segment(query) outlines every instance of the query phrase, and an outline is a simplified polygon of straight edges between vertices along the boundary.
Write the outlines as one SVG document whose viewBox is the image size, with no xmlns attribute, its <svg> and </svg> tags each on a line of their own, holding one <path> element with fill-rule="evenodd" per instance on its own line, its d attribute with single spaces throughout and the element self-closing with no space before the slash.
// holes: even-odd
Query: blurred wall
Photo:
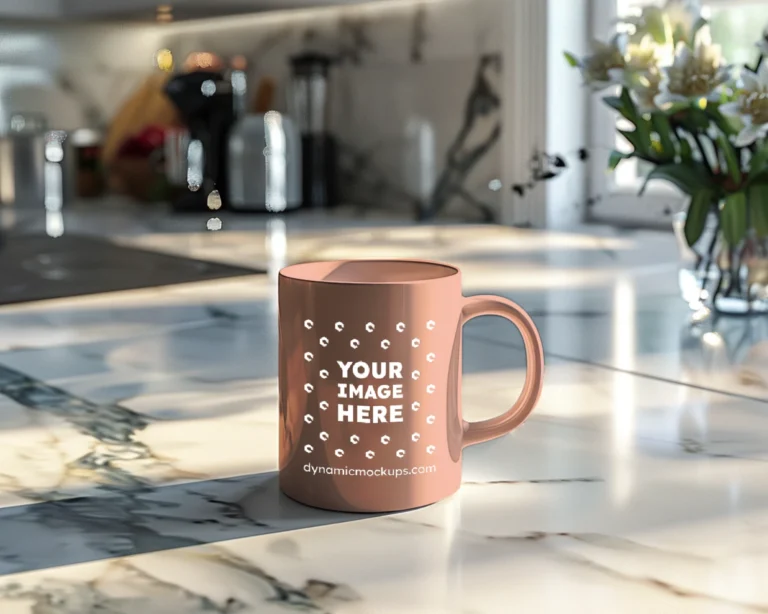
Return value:
<svg viewBox="0 0 768 614">
<path fill-rule="evenodd" d="M 25 23 L 0 25 L 0 133 L 7 132 L 10 114 L 20 111 L 44 114 L 52 128 L 70 129 L 81 127 L 98 127 L 108 122 L 118 105 L 153 68 L 153 59 L 160 33 L 154 26 L 128 25 L 43 24 Z"/>
</svg>

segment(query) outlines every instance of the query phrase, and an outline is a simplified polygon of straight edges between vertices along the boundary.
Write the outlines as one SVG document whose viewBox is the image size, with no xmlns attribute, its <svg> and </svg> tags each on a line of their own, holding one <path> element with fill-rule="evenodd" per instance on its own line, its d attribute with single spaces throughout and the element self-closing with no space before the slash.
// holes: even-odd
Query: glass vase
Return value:
<svg viewBox="0 0 768 614">
<path fill-rule="evenodd" d="M 688 247 L 684 234 L 686 212 L 681 212 L 674 217 L 673 226 L 680 254 L 679 285 L 682 297 L 694 311 L 708 310 L 727 315 L 744 315 L 768 313 L 768 238 L 758 238 L 751 230 L 740 246 L 730 249 L 719 232 L 717 215 L 713 213 L 708 217 L 703 234 L 693 247 Z"/>
</svg>

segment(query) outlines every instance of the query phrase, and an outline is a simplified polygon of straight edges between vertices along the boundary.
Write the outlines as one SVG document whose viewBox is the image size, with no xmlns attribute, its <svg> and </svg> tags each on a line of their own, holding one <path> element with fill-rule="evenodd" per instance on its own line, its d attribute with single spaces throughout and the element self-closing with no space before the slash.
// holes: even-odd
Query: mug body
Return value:
<svg viewBox="0 0 768 614">
<path fill-rule="evenodd" d="M 459 409 L 461 342 L 461 282 L 459 270 L 444 264 L 415 261 L 314 262 L 285 268 L 279 276 L 279 334 L 280 488 L 286 495 L 307 505 L 339 511 L 360 512 L 386 512 L 425 506 L 453 494 L 459 487 L 461 479 L 462 422 Z"/>
</svg>

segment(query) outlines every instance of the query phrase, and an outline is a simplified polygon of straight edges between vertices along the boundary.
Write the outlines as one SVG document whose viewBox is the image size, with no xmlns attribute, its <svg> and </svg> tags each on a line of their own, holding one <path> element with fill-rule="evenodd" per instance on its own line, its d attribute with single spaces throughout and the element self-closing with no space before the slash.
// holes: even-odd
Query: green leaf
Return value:
<svg viewBox="0 0 768 614">
<path fill-rule="evenodd" d="M 653 180 L 664 180 L 670 182 L 686 194 L 691 195 L 702 189 L 707 188 L 716 189 L 704 165 L 697 161 L 693 161 L 687 164 L 678 164 L 674 163 L 661 165 L 654 168 L 648 175 L 638 195 L 643 195 L 649 182 Z"/>
<path fill-rule="evenodd" d="M 764 184 L 756 184 L 749 187 L 748 195 L 750 218 L 751 224 L 759 237 L 768 237 L 768 185 Z"/>
<path fill-rule="evenodd" d="M 652 116 L 651 122 L 654 130 L 658 135 L 664 155 L 669 158 L 673 158 L 675 154 L 675 147 L 672 135 L 672 129 L 668 118 L 664 113 L 654 112 Z"/>
<path fill-rule="evenodd" d="M 742 178 L 739 157 L 729 138 L 721 133 L 716 140 L 726 161 L 726 167 L 732 179 L 737 185 L 741 184 Z"/>
<path fill-rule="evenodd" d="M 686 128 L 691 132 L 706 131 L 709 127 L 711 123 L 711 119 L 705 110 L 692 103 L 687 110 L 683 122 Z"/>
<path fill-rule="evenodd" d="M 750 165 L 749 178 L 750 182 L 754 182 L 763 174 L 768 170 L 768 145 L 764 145 L 755 153 L 754 153 L 750 161 Z"/>
<path fill-rule="evenodd" d="M 685 138 L 681 136 L 680 143 L 680 155 L 682 163 L 688 163 L 693 162 L 693 154 L 692 147 L 689 141 Z"/>
<path fill-rule="evenodd" d="M 712 189 L 705 187 L 695 192 L 692 196 L 689 208 L 686 217 L 684 232 L 688 245 L 693 247 L 703 233 L 709 213 L 715 200 L 716 192 Z"/>
<path fill-rule="evenodd" d="M 739 130 L 734 121 L 725 116 L 720 112 L 718 104 L 709 104 L 706 109 L 705 112 L 723 133 L 727 135 L 734 135 L 738 134 Z"/>
<path fill-rule="evenodd" d="M 619 130 L 618 132 L 629 142 L 637 153 L 642 156 L 647 157 L 654 155 L 651 148 L 651 143 L 650 134 L 646 134 L 638 131 L 639 130 L 629 131 Z"/>
<path fill-rule="evenodd" d="M 576 56 L 571 53 L 566 51 L 565 53 L 564 51 L 564 56 L 566 60 L 571 67 L 579 67 L 580 65 L 580 61 Z"/>
<path fill-rule="evenodd" d="M 726 195 L 723 208 L 720 212 L 721 226 L 725 241 L 732 247 L 737 246 L 745 236 L 747 231 L 747 198 L 745 192 L 737 192 Z"/>
<path fill-rule="evenodd" d="M 623 160 L 629 159 L 633 157 L 633 154 L 629 153 L 624 153 L 615 150 L 611 152 L 609 159 L 608 168 L 610 171 L 614 171 Z"/>
<path fill-rule="evenodd" d="M 624 108 L 623 103 L 620 97 L 616 96 L 606 96 L 601 100 L 609 107 L 623 114 Z"/>
<path fill-rule="evenodd" d="M 636 105 L 629 91 L 626 87 L 623 87 L 621 91 L 620 99 L 622 106 L 622 114 L 635 124 L 640 117 Z"/>
</svg>

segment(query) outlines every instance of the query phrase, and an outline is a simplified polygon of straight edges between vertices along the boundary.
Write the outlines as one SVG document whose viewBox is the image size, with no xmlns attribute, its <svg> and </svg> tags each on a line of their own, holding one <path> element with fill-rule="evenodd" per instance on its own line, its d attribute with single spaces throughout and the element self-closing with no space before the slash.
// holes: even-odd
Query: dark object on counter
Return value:
<svg viewBox="0 0 768 614">
<path fill-rule="evenodd" d="M 173 77 L 166 86 L 166 93 L 177 108 L 182 120 L 189 132 L 189 144 L 187 164 L 188 189 L 172 204 L 177 211 L 206 211 L 208 195 L 214 190 L 219 190 L 223 209 L 229 208 L 227 167 L 228 134 L 234 121 L 233 96 L 231 85 L 219 72 L 197 71 Z"/>
<path fill-rule="evenodd" d="M 88 146 L 75 146 L 74 150 L 76 161 L 76 192 L 78 197 L 83 199 L 96 198 L 102 196 L 105 190 L 105 178 L 101 162 L 102 153 L 102 149 L 100 145 L 90 145 Z"/>
<path fill-rule="evenodd" d="M 0 247 L 0 304 L 7 304 L 153 287 L 257 274 L 263 274 L 264 270 L 257 270 L 197 260 L 122 246 L 87 236 L 65 235 L 55 239 L 39 235 L 7 234 Z"/>
<path fill-rule="evenodd" d="M 302 157 L 303 203 L 305 207 L 321 209 L 335 206 L 337 202 L 337 185 L 338 177 L 337 144 L 328 127 L 328 81 L 332 58 L 323 54 L 305 53 L 291 58 L 292 78 L 289 101 L 290 105 L 290 115 L 297 123 L 302 136 Z"/>
</svg>

